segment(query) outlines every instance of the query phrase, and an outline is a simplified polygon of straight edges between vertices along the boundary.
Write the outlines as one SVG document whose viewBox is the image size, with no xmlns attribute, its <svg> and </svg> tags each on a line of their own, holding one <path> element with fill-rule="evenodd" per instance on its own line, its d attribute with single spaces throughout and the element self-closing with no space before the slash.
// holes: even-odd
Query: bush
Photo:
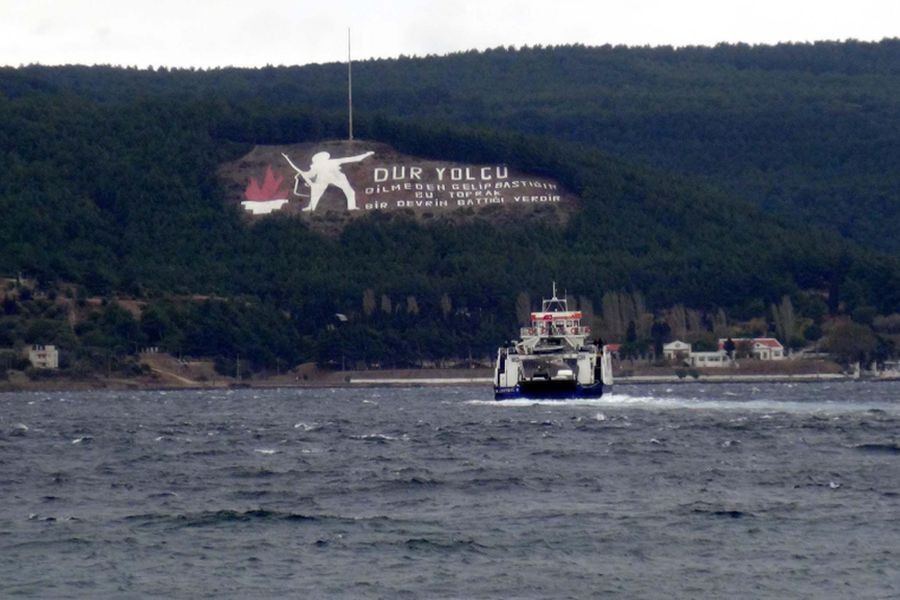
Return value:
<svg viewBox="0 0 900 600">
<path fill-rule="evenodd" d="M 0 350 L 0 371 L 15 370 L 24 371 L 30 367 L 30 363 L 28 359 L 18 352 L 11 350 Z"/>
<path fill-rule="evenodd" d="M 877 346 L 877 339 L 869 327 L 856 323 L 850 322 L 837 325 L 832 329 L 827 338 L 825 344 L 826 349 L 842 364 L 848 364 L 858 361 L 864 364 L 868 363 Z"/>
<path fill-rule="evenodd" d="M 884 333 L 896 334 L 900 333 L 900 312 L 885 316 L 879 316 L 874 319 L 873 324 L 874 329 L 879 332 Z"/>
<path fill-rule="evenodd" d="M 19 310 L 18 303 L 12 297 L 6 296 L 2 303 L 2 313 L 9 316 L 18 314 Z"/>
<path fill-rule="evenodd" d="M 55 378 L 58 374 L 55 369 L 41 369 L 30 367 L 28 367 L 25 371 L 26 376 L 33 381 L 46 380 Z"/>
<path fill-rule="evenodd" d="M 786 345 L 792 350 L 797 350 L 803 348 L 806 344 L 806 339 L 803 337 L 795 335 L 788 341 Z"/>
<path fill-rule="evenodd" d="M 804 330 L 803 334 L 805 339 L 811 341 L 816 341 L 820 339 L 823 335 L 822 328 L 817 324 L 813 323 Z"/>
<path fill-rule="evenodd" d="M 214 370 L 221 375 L 229 377 L 235 377 L 237 370 L 237 360 L 221 356 L 214 359 Z M 239 375 L 241 379 L 247 379 L 251 378 L 252 374 L 249 363 L 244 360 L 240 360 L 240 366 Z"/>
<path fill-rule="evenodd" d="M 852 318 L 854 322 L 871 326 L 873 323 L 878 313 L 876 308 L 871 306 L 861 306 L 852 311 Z"/>
</svg>

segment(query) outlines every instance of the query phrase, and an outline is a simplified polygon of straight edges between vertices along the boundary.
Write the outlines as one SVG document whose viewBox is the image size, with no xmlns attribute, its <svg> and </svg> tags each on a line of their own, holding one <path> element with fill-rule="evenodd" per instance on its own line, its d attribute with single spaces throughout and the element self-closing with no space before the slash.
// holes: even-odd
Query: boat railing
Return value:
<svg viewBox="0 0 900 600">
<path fill-rule="evenodd" d="M 521 337 L 525 337 L 558 335 L 587 336 L 591 336 L 591 328 L 588 326 L 574 326 L 568 327 L 561 325 L 542 324 L 537 327 L 522 327 L 520 330 Z"/>
</svg>

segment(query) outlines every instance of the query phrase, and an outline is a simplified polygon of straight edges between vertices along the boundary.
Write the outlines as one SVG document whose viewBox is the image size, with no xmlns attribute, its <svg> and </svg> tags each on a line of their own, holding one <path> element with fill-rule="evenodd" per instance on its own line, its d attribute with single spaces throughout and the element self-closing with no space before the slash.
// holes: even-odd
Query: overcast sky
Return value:
<svg viewBox="0 0 900 600">
<path fill-rule="evenodd" d="M 416 56 L 485 48 L 542 44 L 713 45 L 719 42 L 776 43 L 781 41 L 866 40 L 900 37 L 900 0 L 615 0 L 318 0 L 0 0 L 0 64 L 16 66 L 26 64 L 97 64 L 188 67 L 292 65 L 346 60 L 347 27 L 352 28 L 353 58 Z"/>
</svg>

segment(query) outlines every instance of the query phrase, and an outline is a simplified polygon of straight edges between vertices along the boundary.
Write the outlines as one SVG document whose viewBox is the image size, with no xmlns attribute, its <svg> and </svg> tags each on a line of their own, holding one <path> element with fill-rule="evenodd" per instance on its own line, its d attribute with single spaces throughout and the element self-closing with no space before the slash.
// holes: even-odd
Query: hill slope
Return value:
<svg viewBox="0 0 900 600">
<path fill-rule="evenodd" d="M 834 42 L 769 46 L 723 45 L 712 48 L 561 47 L 462 53 L 450 56 L 361 62 L 354 69 L 354 96 L 358 115 L 366 119 L 381 115 L 455 127 L 464 126 L 548 136 L 586 144 L 631 161 L 695 177 L 770 211 L 826 227 L 869 247 L 900 253 L 900 240 L 890 230 L 900 219 L 900 121 L 896 118 L 900 84 L 900 39 L 878 43 Z M 249 134 L 256 140 L 295 142 L 300 132 L 320 138 L 330 127 L 318 117 L 299 118 L 297 114 L 341 111 L 345 96 L 345 70 L 341 64 L 251 70 L 223 69 L 205 72 L 119 70 L 108 68 L 28 69 L 6 74 L 4 87 L 16 92 L 52 87 L 110 102 L 132 97 L 217 98 L 241 109 L 241 117 L 261 119 L 250 133 L 243 127 L 221 129 L 226 135 Z"/>
<path fill-rule="evenodd" d="M 274 216 L 250 227 L 224 199 L 218 166 L 246 154 L 253 145 L 316 141 L 343 136 L 343 118 L 331 110 L 343 96 L 343 72 L 339 65 L 284 69 L 154 72 L 105 68 L 31 68 L 0 71 L 0 273 L 33 275 L 49 290 L 58 281 L 76 282 L 89 293 L 128 293 L 149 298 L 149 310 L 134 324 L 120 311 L 99 314 L 72 337 L 46 326 L 69 345 L 116 345 L 132 352 L 143 343 L 208 356 L 252 355 L 257 366 L 277 367 L 279 360 L 417 360 L 485 353 L 515 330 L 517 298 L 536 298 L 554 277 L 609 321 L 616 293 L 628 294 L 632 307 L 618 312 L 638 324 L 640 336 L 670 307 L 681 303 L 712 315 L 722 308 L 734 319 L 772 318 L 768 307 L 788 295 L 798 307 L 798 320 L 822 322 L 822 296 L 833 313 L 888 314 L 900 310 L 900 268 L 893 239 L 879 239 L 896 212 L 896 173 L 877 168 L 897 150 L 888 94 L 897 83 L 895 42 L 798 47 L 689 49 L 684 51 L 568 48 L 496 51 L 417 60 L 373 61 L 359 65 L 360 135 L 413 155 L 467 162 L 504 162 L 525 172 L 550 175 L 582 198 L 584 210 L 563 227 L 514 222 L 498 228 L 487 218 L 431 224 L 403 215 L 375 214 L 350 222 L 336 238 L 317 234 L 302 219 Z M 856 229 L 843 226 L 838 195 L 807 205 L 799 199 L 829 180 L 841 181 L 849 198 L 885 206 L 878 213 L 854 212 Z M 14 301 L 6 309 L 5 340 L 39 341 Z M 873 130 L 861 126 L 860 108 L 823 109 L 860 82 L 857 101 L 867 101 Z M 812 103 L 791 99 L 800 85 L 786 72 L 803 73 Z M 174 299 L 172 293 L 217 295 L 198 304 Z M 761 197 L 761 188 L 784 186 L 775 203 Z M 857 166 L 854 177 L 842 177 L 841 155 Z M 750 144 L 728 141 L 743 126 Z M 349 316 L 349 324 L 335 326 L 335 312 Z M 781 126 L 759 115 L 779 116 Z M 270 350 L 260 331 L 277 346 Z"/>
</svg>

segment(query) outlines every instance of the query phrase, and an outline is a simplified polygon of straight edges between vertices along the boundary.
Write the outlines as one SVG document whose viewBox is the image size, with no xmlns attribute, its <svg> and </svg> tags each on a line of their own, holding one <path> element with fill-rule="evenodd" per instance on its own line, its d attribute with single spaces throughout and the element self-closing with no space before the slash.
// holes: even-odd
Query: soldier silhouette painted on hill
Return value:
<svg viewBox="0 0 900 600">
<path fill-rule="evenodd" d="M 294 194 L 300 196 L 298 189 L 299 183 L 301 178 L 310 189 L 310 204 L 301 210 L 309 212 L 315 211 L 319 201 L 328 186 L 333 185 L 342 190 L 347 200 L 347 210 L 357 210 L 355 192 L 348 179 L 341 169 L 342 164 L 362 161 L 375 153 L 371 151 L 359 155 L 341 158 L 332 158 L 330 153 L 322 151 L 313 155 L 309 169 L 305 171 L 297 167 L 286 154 L 282 153 L 282 155 L 296 172 L 295 179 Z"/>
</svg>

